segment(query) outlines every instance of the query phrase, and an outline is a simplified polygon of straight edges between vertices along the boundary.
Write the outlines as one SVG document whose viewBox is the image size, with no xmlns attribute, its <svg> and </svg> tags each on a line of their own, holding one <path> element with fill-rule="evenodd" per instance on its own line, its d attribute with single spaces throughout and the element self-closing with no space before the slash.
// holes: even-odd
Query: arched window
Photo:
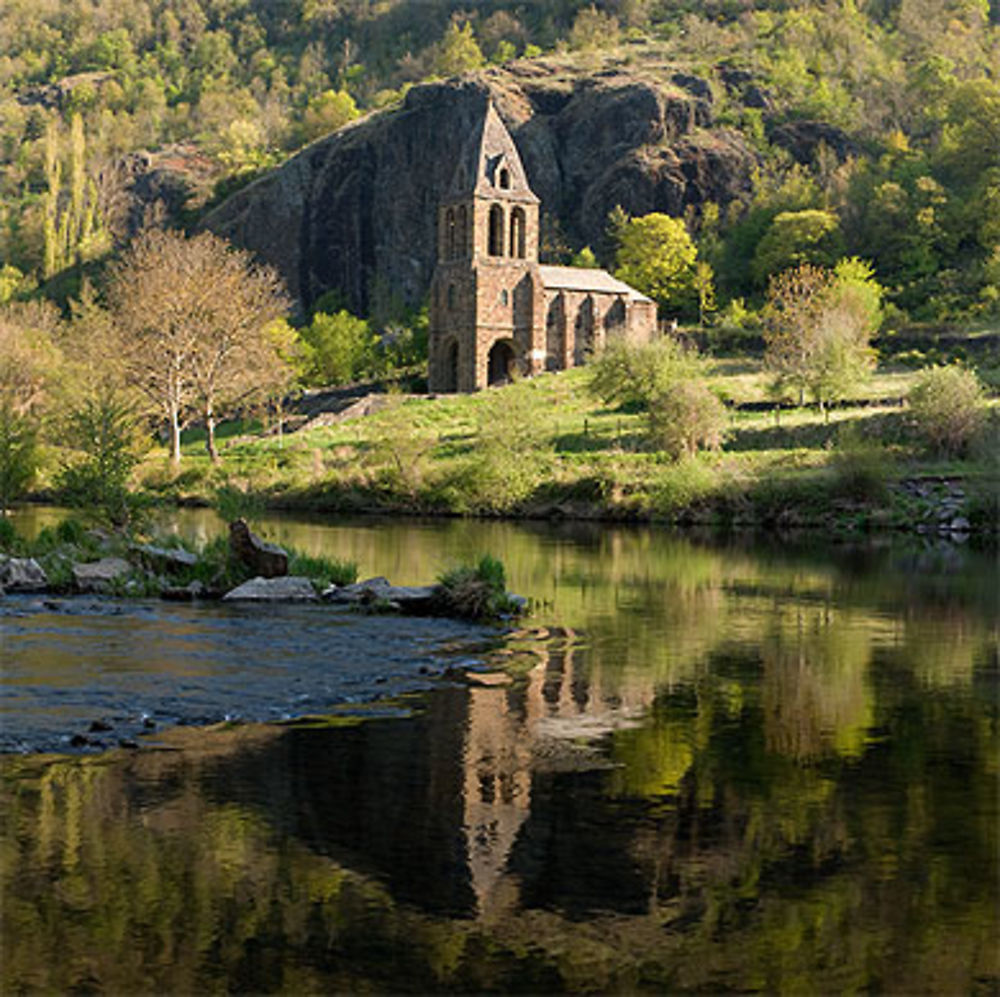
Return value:
<svg viewBox="0 0 1000 997">
<path fill-rule="evenodd" d="M 455 287 L 453 284 L 449 284 L 447 288 L 447 295 L 446 297 L 448 310 L 454 310 L 455 306 Z"/>
<path fill-rule="evenodd" d="M 445 250 L 444 254 L 446 259 L 452 259 L 455 255 L 455 218 L 454 211 L 449 208 L 446 213 L 445 227 L 446 231 L 445 236 Z"/>
<path fill-rule="evenodd" d="M 511 213 L 509 256 L 520 258 L 525 258 L 525 229 L 526 223 L 524 210 L 517 206 Z"/>
<path fill-rule="evenodd" d="M 499 185 L 501 189 L 510 189 L 510 174 L 508 168 L 502 168 L 499 172 Z"/>
<path fill-rule="evenodd" d="M 463 257 L 467 255 L 468 229 L 468 213 L 465 205 L 460 205 L 457 214 L 456 247 L 456 252 L 458 256 Z"/>
<path fill-rule="evenodd" d="M 489 212 L 489 224 L 488 255 L 493 256 L 503 256 L 504 240 L 504 215 L 503 208 L 497 204 L 493 204 Z"/>
</svg>

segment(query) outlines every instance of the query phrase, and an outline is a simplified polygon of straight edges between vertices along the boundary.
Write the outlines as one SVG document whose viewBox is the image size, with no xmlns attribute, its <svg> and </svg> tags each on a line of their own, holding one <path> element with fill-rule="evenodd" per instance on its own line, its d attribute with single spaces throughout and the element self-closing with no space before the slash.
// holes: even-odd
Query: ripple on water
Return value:
<svg viewBox="0 0 1000 997">
<path fill-rule="evenodd" d="M 62 750 L 97 717 L 115 720 L 114 739 L 142 732 L 144 715 L 159 723 L 207 723 L 230 719 L 271 721 L 427 687 L 427 665 L 454 653 L 453 642 L 482 642 L 489 630 L 449 620 L 358 615 L 324 606 L 181 605 L 148 601 L 81 600 L 12 596 L 0 603 L 0 639 L 4 652 L 0 710 L 0 751 Z"/>
</svg>

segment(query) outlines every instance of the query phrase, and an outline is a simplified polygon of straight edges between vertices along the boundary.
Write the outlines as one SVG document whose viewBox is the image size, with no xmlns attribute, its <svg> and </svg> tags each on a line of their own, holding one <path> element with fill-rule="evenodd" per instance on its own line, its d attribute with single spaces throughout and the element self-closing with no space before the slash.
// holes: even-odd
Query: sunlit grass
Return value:
<svg viewBox="0 0 1000 997">
<path fill-rule="evenodd" d="M 602 404 L 588 392 L 589 371 L 585 368 L 544 375 L 470 395 L 401 396 L 377 413 L 319 428 L 264 436 L 232 433 L 221 440 L 222 463 L 212 465 L 197 438 L 186 443 L 181 472 L 167 471 L 164 451 L 151 454 L 140 474 L 149 488 L 166 496 L 210 502 L 229 486 L 251 492 L 267 504 L 345 511 L 472 512 L 501 513 L 570 502 L 631 515 L 674 515 L 681 506 L 721 500 L 728 516 L 749 515 L 747 507 L 778 509 L 783 499 L 817 511 L 836 482 L 838 450 L 848 436 L 877 444 L 883 473 L 976 474 L 978 466 L 965 461 L 930 461 L 913 447 L 901 402 L 918 374 L 905 367 L 881 367 L 855 397 L 822 413 L 816 406 L 777 406 L 769 392 L 770 378 L 758 359 L 710 359 L 707 381 L 729 404 L 728 428 L 722 450 L 699 454 L 693 467 L 679 470 L 667 456 L 648 448 L 645 412 Z"/>
</svg>

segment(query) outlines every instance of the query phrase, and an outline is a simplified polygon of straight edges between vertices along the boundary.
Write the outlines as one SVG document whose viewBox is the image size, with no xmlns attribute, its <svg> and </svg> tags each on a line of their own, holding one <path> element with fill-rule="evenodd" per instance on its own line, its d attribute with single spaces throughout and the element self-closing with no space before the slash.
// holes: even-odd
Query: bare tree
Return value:
<svg viewBox="0 0 1000 997">
<path fill-rule="evenodd" d="M 257 396 L 283 375 L 285 363 L 268 327 L 288 310 L 289 301 L 275 270 L 255 264 L 249 254 L 231 248 L 225 241 L 207 232 L 190 238 L 173 231 L 146 231 L 132 244 L 113 274 L 108 294 L 124 339 L 123 347 L 136 383 L 160 408 L 169 424 L 171 461 L 180 463 L 180 431 L 195 411 L 204 418 L 207 434 L 207 450 L 214 461 L 218 459 L 214 436 L 219 411 Z"/>
</svg>

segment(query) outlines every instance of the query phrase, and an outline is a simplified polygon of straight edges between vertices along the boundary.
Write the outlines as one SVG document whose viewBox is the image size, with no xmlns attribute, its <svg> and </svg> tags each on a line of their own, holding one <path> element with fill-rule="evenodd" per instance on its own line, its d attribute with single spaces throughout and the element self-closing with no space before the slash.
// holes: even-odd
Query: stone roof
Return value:
<svg viewBox="0 0 1000 997">
<path fill-rule="evenodd" d="M 491 102 L 489 102 L 482 118 L 470 136 L 458 159 L 454 176 L 448 194 L 448 201 L 466 197 L 471 193 L 488 197 L 495 197 L 522 202 L 538 203 L 539 198 L 531 191 L 516 145 Z M 499 181 L 501 168 L 508 171 L 509 186 L 501 189 Z"/>
<path fill-rule="evenodd" d="M 544 288 L 548 290 L 568 290 L 586 292 L 597 292 L 624 295 L 631 301 L 652 301 L 647 297 L 602 269 L 548 265 L 540 265 L 539 269 Z"/>
</svg>

